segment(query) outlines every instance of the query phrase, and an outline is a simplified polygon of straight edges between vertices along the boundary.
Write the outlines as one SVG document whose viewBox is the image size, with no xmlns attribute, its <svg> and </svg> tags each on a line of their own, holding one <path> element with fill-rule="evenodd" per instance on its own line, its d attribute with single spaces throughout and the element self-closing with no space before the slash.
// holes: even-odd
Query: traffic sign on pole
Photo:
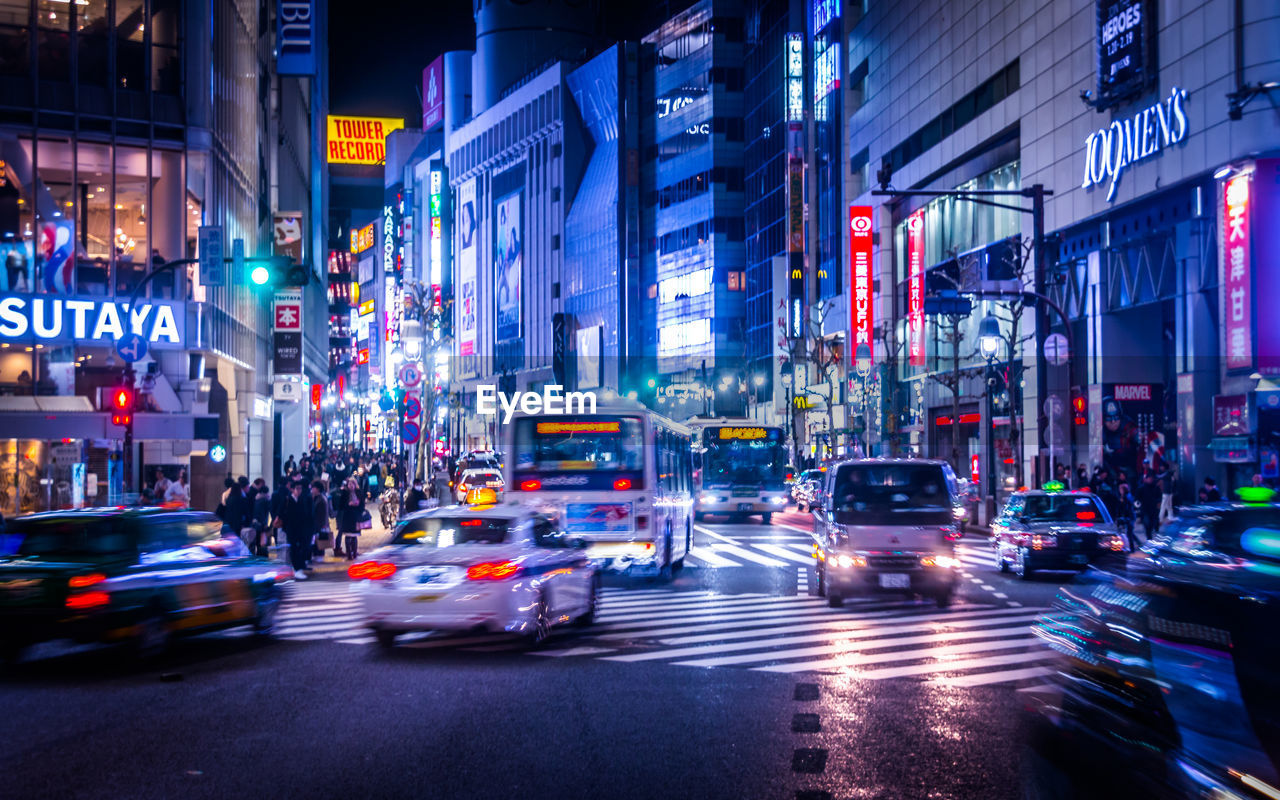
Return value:
<svg viewBox="0 0 1280 800">
<path fill-rule="evenodd" d="M 116 351 L 125 363 L 134 363 L 145 357 L 147 350 L 147 344 L 145 338 L 136 333 L 127 333 L 116 341 Z"/>
<path fill-rule="evenodd" d="M 419 440 L 421 432 L 420 427 L 417 422 L 409 421 L 405 421 L 402 427 L 402 439 L 405 445 L 410 445 L 415 444 Z"/>
<path fill-rule="evenodd" d="M 223 230 L 221 226 L 200 226 L 198 230 L 200 279 L 201 285 L 221 287 L 226 285 L 226 279 L 224 265 Z"/>
<path fill-rule="evenodd" d="M 407 388 L 412 388 L 418 386 L 423 377 L 422 369 L 416 362 L 407 362 L 400 367 L 398 374 L 399 380 L 402 385 Z"/>
<path fill-rule="evenodd" d="M 416 419 L 421 415 L 422 409 L 421 398 L 415 393 L 413 394 L 407 394 L 404 401 L 404 416 L 409 419 Z"/>
</svg>

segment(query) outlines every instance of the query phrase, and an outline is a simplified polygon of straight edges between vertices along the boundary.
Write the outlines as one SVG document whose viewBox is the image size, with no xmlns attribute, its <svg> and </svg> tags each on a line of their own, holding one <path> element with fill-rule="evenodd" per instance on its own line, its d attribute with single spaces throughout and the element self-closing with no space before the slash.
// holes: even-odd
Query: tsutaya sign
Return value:
<svg viewBox="0 0 1280 800">
<path fill-rule="evenodd" d="M 90 343 L 111 343 L 125 335 L 125 322 L 128 317 L 131 332 L 144 336 L 151 345 L 161 347 L 183 347 L 183 328 L 179 320 L 185 321 L 184 304 L 157 300 L 141 302 L 132 312 L 128 312 L 128 303 L 92 298 L 15 294 L 0 298 L 0 340 L 18 342 L 68 340 Z"/>
<path fill-rule="evenodd" d="M 1187 136 L 1188 126 L 1184 108 L 1187 92 L 1175 86 L 1165 100 L 1135 113 L 1132 117 L 1113 121 L 1109 127 L 1100 129 L 1090 134 L 1085 142 L 1086 160 L 1082 188 L 1087 189 L 1110 178 L 1107 196 L 1108 202 L 1113 199 L 1121 173 L 1125 167 L 1159 153 L 1163 148 L 1180 143 Z"/>
</svg>

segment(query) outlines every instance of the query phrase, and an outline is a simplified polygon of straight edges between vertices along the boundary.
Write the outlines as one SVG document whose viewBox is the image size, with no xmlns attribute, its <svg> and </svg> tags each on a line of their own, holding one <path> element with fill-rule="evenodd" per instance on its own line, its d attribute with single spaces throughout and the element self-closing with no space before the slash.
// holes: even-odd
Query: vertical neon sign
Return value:
<svg viewBox="0 0 1280 800">
<path fill-rule="evenodd" d="M 909 281 L 908 327 L 909 361 L 910 366 L 925 366 L 924 315 L 924 213 L 923 209 L 909 216 L 907 222 L 907 262 Z"/>
<path fill-rule="evenodd" d="M 1253 336 L 1251 314 L 1251 259 L 1249 213 L 1250 175 L 1237 175 L 1224 185 L 1224 212 L 1223 240 L 1226 257 L 1223 266 L 1223 287 L 1222 295 L 1227 369 L 1245 369 L 1253 367 Z"/>
<path fill-rule="evenodd" d="M 849 349 L 851 359 L 856 359 L 860 345 L 866 344 L 872 362 L 874 363 L 873 340 L 874 311 L 871 261 L 872 257 L 872 218 L 873 210 L 871 206 L 849 206 L 850 263 L 851 273 L 850 312 L 852 345 Z"/>
</svg>

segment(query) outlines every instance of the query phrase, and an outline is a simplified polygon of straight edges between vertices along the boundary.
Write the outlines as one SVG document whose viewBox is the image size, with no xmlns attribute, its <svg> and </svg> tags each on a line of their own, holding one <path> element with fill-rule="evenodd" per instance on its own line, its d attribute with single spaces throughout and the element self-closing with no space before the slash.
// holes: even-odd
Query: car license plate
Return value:
<svg viewBox="0 0 1280 800">
<path fill-rule="evenodd" d="M 411 598 L 411 602 L 434 602 L 443 596 L 439 594 L 424 594 L 422 595 L 417 595 Z"/>
<path fill-rule="evenodd" d="M 910 576 L 905 574 L 882 574 L 878 576 L 881 588 L 904 589 L 910 588 Z"/>
<path fill-rule="evenodd" d="M 748 511 L 752 510 L 753 503 L 738 503 L 738 511 Z"/>
<path fill-rule="evenodd" d="M 1076 564 L 1088 564 L 1088 559 L 1087 555 L 1080 554 L 1078 555 L 1072 555 L 1070 558 L 1071 563 Z"/>
</svg>

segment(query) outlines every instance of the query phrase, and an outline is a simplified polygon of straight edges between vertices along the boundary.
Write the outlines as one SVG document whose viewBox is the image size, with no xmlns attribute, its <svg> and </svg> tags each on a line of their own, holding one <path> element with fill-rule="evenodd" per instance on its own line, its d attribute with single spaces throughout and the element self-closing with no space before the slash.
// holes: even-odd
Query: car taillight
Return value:
<svg viewBox="0 0 1280 800">
<path fill-rule="evenodd" d="M 1031 537 L 1031 548 L 1034 550 L 1040 550 L 1044 548 L 1053 548 L 1057 546 L 1057 542 L 1056 535 L 1052 534 L 1033 534 Z"/>
<path fill-rule="evenodd" d="M 86 575 L 74 576 L 69 579 L 69 588 L 82 588 L 92 586 L 102 582 L 106 580 L 106 575 L 99 573 L 93 573 Z"/>
<path fill-rule="evenodd" d="M 613 490 L 624 491 L 631 489 L 632 483 L 630 479 L 620 478 L 613 482 Z"/>
<path fill-rule="evenodd" d="M 538 491 L 541 487 L 541 480 L 532 479 L 523 481 L 519 484 L 519 488 L 523 491 Z"/>
<path fill-rule="evenodd" d="M 97 590 L 82 593 L 72 594 L 67 597 L 66 604 L 66 608 L 74 610 L 85 610 L 106 605 L 109 603 L 109 595 L 106 591 Z"/>
<path fill-rule="evenodd" d="M 1125 540 L 1121 536 L 1112 534 L 1107 536 L 1102 536 L 1098 538 L 1097 546 L 1101 549 L 1108 549 L 1115 552 L 1122 552 L 1125 548 Z"/>
<path fill-rule="evenodd" d="M 353 564 L 348 568 L 348 576 L 353 579 L 360 580 L 381 580 L 391 577 L 396 571 L 396 564 L 387 562 L 366 561 Z"/>
<path fill-rule="evenodd" d="M 943 528 L 943 537 L 945 541 L 957 541 L 961 539 L 962 535 L 958 528 L 951 527 L 947 528 Z"/>
<path fill-rule="evenodd" d="M 503 561 L 499 562 L 483 562 L 470 566 L 467 570 L 467 579 L 472 580 L 502 580 L 516 576 L 521 573 L 521 568 L 517 563 L 510 561 Z"/>
</svg>

